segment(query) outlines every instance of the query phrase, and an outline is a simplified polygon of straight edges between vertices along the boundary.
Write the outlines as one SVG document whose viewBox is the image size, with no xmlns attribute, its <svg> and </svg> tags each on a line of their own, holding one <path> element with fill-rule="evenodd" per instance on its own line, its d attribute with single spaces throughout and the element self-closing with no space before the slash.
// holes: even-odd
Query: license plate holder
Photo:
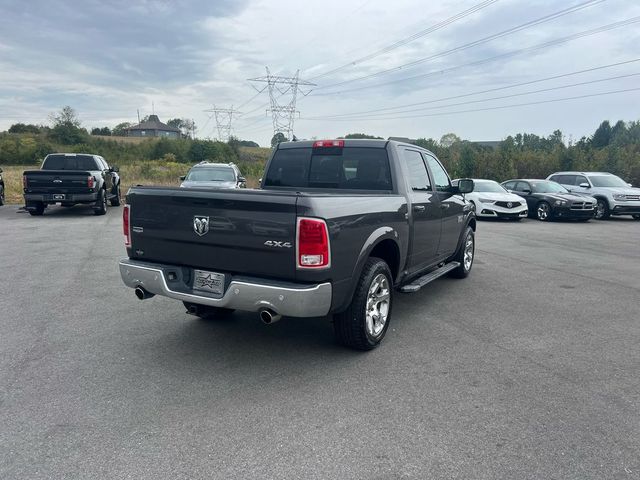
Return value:
<svg viewBox="0 0 640 480">
<path fill-rule="evenodd" d="M 66 199 L 66 195 L 64 194 L 53 194 L 53 200 L 64 200 Z"/>
<path fill-rule="evenodd" d="M 194 273 L 193 288 L 195 290 L 211 293 L 218 295 L 222 295 L 224 290 L 225 280 L 225 275 L 219 273 L 194 269 L 193 272 Z"/>
</svg>

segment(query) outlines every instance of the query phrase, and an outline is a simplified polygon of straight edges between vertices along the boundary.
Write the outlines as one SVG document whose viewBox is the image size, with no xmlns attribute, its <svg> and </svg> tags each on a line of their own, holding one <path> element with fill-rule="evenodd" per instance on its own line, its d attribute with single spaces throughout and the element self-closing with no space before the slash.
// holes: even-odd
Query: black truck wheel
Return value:
<svg viewBox="0 0 640 480">
<path fill-rule="evenodd" d="M 456 278 L 464 278 L 468 276 L 472 267 L 475 253 L 475 235 L 473 230 L 471 227 L 467 227 L 464 234 L 463 240 L 458 250 L 452 259 L 452 261 L 460 262 L 460 266 L 451 271 L 450 275 Z"/>
<path fill-rule="evenodd" d="M 360 350 L 370 350 L 378 346 L 385 335 L 390 322 L 392 306 L 393 282 L 391 272 L 386 262 L 373 256 L 367 260 L 359 280 L 351 303 L 345 311 L 334 316 L 334 330 L 337 340 L 343 345 Z"/>
<path fill-rule="evenodd" d="M 114 194 L 115 195 L 110 201 L 111 206 L 120 206 L 121 202 L 121 196 L 120 198 L 121 193 L 120 188 L 120 184 L 118 184 L 115 189 Z"/>
<path fill-rule="evenodd" d="M 43 202 L 34 202 L 26 205 L 28 209 L 30 215 L 35 216 L 39 216 L 43 215 L 45 208 L 45 206 Z"/>
<path fill-rule="evenodd" d="M 107 197 L 105 189 L 101 189 L 99 195 L 97 203 L 96 201 L 96 206 L 94 210 L 95 215 L 105 215 L 107 211 Z"/>
<path fill-rule="evenodd" d="M 193 315 L 206 320 L 224 317 L 230 315 L 235 311 L 234 309 L 222 308 L 196 304 L 188 302 L 182 302 L 186 309 L 186 313 Z"/>
</svg>

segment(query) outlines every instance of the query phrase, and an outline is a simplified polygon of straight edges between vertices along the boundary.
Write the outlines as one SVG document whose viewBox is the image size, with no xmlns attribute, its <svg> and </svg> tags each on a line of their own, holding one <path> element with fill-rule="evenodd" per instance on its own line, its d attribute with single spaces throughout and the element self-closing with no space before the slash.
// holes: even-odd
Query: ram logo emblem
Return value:
<svg viewBox="0 0 640 480">
<path fill-rule="evenodd" d="M 193 221 L 193 229 L 197 235 L 202 236 L 208 233 L 209 229 L 209 216 L 199 216 L 195 215 Z"/>
</svg>

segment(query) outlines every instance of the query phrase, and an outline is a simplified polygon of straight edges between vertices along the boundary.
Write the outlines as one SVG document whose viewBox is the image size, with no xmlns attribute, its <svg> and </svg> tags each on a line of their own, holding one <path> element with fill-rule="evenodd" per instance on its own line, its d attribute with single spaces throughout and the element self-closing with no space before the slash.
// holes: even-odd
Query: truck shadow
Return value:
<svg viewBox="0 0 640 480">
<path fill-rule="evenodd" d="M 255 313 L 235 312 L 219 319 L 202 320 L 186 314 L 173 316 L 170 320 L 175 326 L 159 336 L 145 339 L 144 345 L 138 345 L 138 351 L 164 368 L 193 371 L 197 370 L 206 375 L 213 370 L 230 369 L 265 369 L 281 375 L 298 363 L 322 365 L 331 358 L 338 360 L 351 358 L 359 353 L 341 346 L 334 339 L 332 326 L 328 318 L 285 318 L 271 326 L 262 324 Z"/>
<path fill-rule="evenodd" d="M 96 216 L 92 207 L 83 205 L 77 205 L 70 207 L 55 206 L 49 205 L 42 216 L 49 217 L 58 217 L 62 218 Z M 113 210 L 117 210 L 117 214 L 121 212 L 121 207 L 108 207 L 106 215 L 114 214 Z M 22 212 L 28 215 L 27 210 L 19 210 Z"/>
</svg>

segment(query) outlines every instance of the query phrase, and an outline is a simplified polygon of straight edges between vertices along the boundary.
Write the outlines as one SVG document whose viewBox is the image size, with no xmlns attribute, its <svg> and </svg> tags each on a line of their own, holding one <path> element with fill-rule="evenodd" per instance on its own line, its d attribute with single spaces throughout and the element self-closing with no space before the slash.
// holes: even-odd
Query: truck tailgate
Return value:
<svg viewBox="0 0 640 480">
<path fill-rule="evenodd" d="M 292 192 L 271 192 L 256 190 L 211 190 L 147 187 L 133 187 L 127 195 L 127 202 L 130 206 L 130 220 L 132 243 L 130 255 L 132 259 L 187 266 L 219 272 L 228 272 L 234 274 L 295 279 L 295 240 L 297 195 Z"/>
<path fill-rule="evenodd" d="M 78 193 L 88 191 L 88 177 L 93 175 L 87 171 L 49 170 L 32 170 L 30 171 L 25 171 L 24 174 L 27 180 L 27 187 L 30 193 Z"/>
</svg>

